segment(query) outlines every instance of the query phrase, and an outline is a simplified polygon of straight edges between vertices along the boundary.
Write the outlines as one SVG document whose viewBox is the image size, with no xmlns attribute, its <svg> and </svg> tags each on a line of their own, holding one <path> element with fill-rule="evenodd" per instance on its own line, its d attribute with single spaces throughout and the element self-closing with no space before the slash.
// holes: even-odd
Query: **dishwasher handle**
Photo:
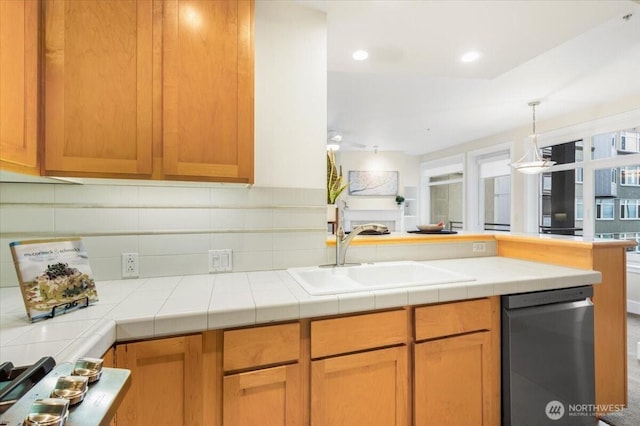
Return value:
<svg viewBox="0 0 640 426">
<path fill-rule="evenodd" d="M 515 309 L 543 305 L 584 300 L 593 296 L 593 289 L 591 285 L 583 286 L 526 293 L 522 293 L 502 296 L 501 299 L 503 309 Z"/>
</svg>

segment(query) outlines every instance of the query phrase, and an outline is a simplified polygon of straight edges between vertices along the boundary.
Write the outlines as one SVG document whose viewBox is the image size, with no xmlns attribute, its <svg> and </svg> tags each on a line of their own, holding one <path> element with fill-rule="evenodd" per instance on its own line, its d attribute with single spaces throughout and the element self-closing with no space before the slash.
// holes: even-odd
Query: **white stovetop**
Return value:
<svg viewBox="0 0 640 426">
<path fill-rule="evenodd" d="M 52 355 L 58 363 L 71 362 L 82 356 L 100 357 L 114 342 L 183 334 L 223 328 L 413 305 L 600 283 L 601 277 L 599 272 L 499 257 L 483 257 L 427 261 L 430 265 L 475 276 L 477 281 L 320 296 L 308 295 L 285 270 L 167 277 L 97 282 L 99 301 L 95 305 L 31 324 L 28 320 L 19 288 L 0 288 L 0 361 L 11 361 L 16 365 L 31 364 L 43 356 Z"/>
</svg>

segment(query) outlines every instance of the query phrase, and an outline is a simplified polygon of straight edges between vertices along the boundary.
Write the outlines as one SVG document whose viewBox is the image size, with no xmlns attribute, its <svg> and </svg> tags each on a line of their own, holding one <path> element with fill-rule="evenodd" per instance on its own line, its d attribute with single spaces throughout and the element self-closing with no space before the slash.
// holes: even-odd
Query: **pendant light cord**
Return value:
<svg viewBox="0 0 640 426">
<path fill-rule="evenodd" d="M 532 102 L 528 105 L 531 105 L 532 107 L 533 124 L 532 127 L 533 132 L 532 135 L 535 136 L 536 134 L 536 122 L 535 107 L 540 103 L 538 102 Z"/>
</svg>

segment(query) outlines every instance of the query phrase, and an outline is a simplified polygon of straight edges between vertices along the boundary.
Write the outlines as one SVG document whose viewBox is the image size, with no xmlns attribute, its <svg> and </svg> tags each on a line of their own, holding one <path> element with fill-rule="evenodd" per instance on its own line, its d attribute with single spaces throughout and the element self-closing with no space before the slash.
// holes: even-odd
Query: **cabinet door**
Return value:
<svg viewBox="0 0 640 426">
<path fill-rule="evenodd" d="M 173 176 L 253 183 L 253 72 L 253 1 L 249 0 L 168 0 L 164 7 L 163 48 L 163 173 L 167 176 Z"/>
<path fill-rule="evenodd" d="M 12 1 L 0 1 L 0 164 L 3 169 L 39 174 L 37 158 L 37 110 L 38 96 L 37 92 L 38 82 L 37 72 L 38 66 L 38 2 L 34 0 Z"/>
<path fill-rule="evenodd" d="M 312 361 L 311 370 L 311 422 L 312 426 L 353 425 L 383 426 L 398 425 L 407 425 L 408 409 L 408 392 L 407 353 L 406 346 L 396 347 Z"/>
<path fill-rule="evenodd" d="M 150 176 L 152 171 L 152 103 L 153 61 L 152 0 L 106 0 L 100 1 L 48 0 L 44 2 L 45 46 L 44 80 L 45 102 L 44 119 L 45 173 L 81 176 Z"/>
<path fill-rule="evenodd" d="M 236 374 L 224 377 L 223 382 L 223 416 L 225 425 L 262 425 L 267 426 L 302 425 L 302 396 L 300 367 L 298 363 L 289 365 Z"/>
<path fill-rule="evenodd" d="M 451 337 L 414 344 L 414 416 L 416 425 L 440 425 L 444 422 L 448 425 L 499 425 L 499 418 L 495 416 L 495 407 L 498 401 L 492 401 L 493 388 L 496 384 L 498 372 L 492 370 L 491 332 L 487 331 Z"/>
<path fill-rule="evenodd" d="M 202 337 L 198 335 L 188 336 L 118 345 L 116 349 L 116 363 L 118 367 L 131 370 L 132 385 L 117 412 L 117 422 L 118 426 L 129 425 L 203 425 L 202 410 L 203 405 L 202 348 Z"/>
<path fill-rule="evenodd" d="M 112 368 L 116 368 L 115 349 L 115 347 L 111 347 L 110 349 L 105 352 L 102 356 L 103 362 L 103 367 Z"/>
</svg>

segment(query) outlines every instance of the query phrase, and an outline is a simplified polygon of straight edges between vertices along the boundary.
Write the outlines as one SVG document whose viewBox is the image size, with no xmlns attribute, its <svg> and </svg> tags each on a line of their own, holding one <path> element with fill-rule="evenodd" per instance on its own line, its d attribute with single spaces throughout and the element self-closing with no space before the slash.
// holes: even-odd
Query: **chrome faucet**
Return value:
<svg viewBox="0 0 640 426">
<path fill-rule="evenodd" d="M 336 233 L 336 266 L 345 266 L 345 258 L 347 249 L 352 240 L 358 235 L 363 232 L 368 231 L 380 232 L 381 233 L 386 232 L 388 228 L 384 225 L 371 223 L 355 226 L 347 236 L 342 226 L 339 227 Z"/>
</svg>

